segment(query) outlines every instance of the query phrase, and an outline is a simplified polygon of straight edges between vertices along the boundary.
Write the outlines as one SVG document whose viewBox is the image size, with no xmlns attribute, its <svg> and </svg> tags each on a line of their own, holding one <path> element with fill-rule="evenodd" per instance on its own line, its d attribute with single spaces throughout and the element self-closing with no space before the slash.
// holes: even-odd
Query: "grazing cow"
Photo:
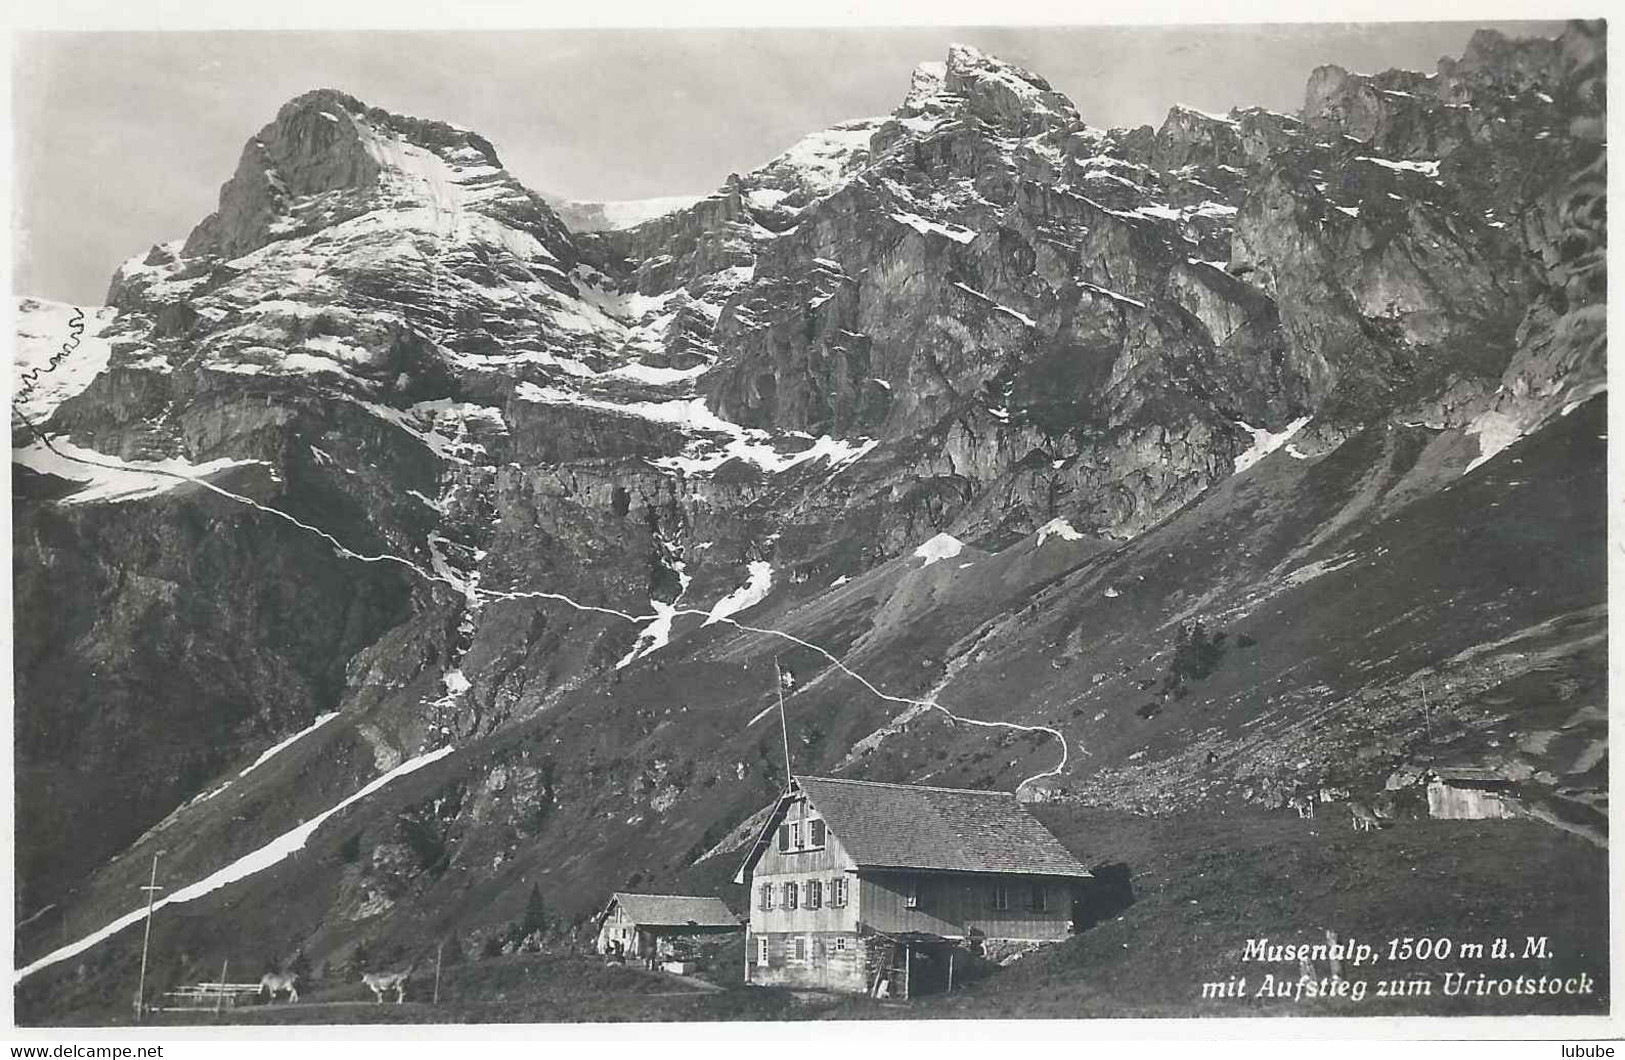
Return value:
<svg viewBox="0 0 1625 1060">
<path fill-rule="evenodd" d="M 1369 807 L 1361 802 L 1352 800 L 1348 803 L 1353 828 L 1357 831 L 1365 831 L 1381 827 L 1381 821 Z"/>
<path fill-rule="evenodd" d="M 1299 817 L 1305 819 L 1312 819 L 1314 815 L 1314 801 L 1312 797 L 1294 796 L 1288 800 L 1288 806 L 1296 811 Z"/>
<path fill-rule="evenodd" d="M 396 1004 L 404 1002 L 405 985 L 416 964 L 403 970 L 392 972 L 366 972 L 362 974 L 363 983 L 375 993 L 376 1003 L 382 1004 L 385 993 L 391 990 L 396 991 Z"/>
<path fill-rule="evenodd" d="M 298 973 L 287 973 L 267 972 L 260 981 L 260 995 L 269 995 L 269 1000 L 273 1002 L 278 994 L 286 992 L 288 1003 L 297 1003 L 299 999 L 297 988 Z"/>
</svg>

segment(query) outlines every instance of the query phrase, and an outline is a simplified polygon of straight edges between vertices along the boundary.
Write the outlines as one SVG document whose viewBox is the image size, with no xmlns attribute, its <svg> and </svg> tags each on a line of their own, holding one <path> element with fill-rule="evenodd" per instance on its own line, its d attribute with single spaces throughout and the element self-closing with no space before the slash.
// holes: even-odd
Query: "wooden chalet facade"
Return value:
<svg viewBox="0 0 1625 1060">
<path fill-rule="evenodd" d="M 599 915 L 599 931 L 594 945 L 598 953 L 611 953 L 619 943 L 619 952 L 630 957 L 664 956 L 670 954 L 673 940 L 739 932 L 745 925 L 720 898 L 616 892 Z"/>
<path fill-rule="evenodd" d="M 924 977 L 951 975 L 951 950 L 964 943 L 979 951 L 991 943 L 1056 941 L 1070 933 L 1074 888 L 1091 874 L 1009 793 L 804 777 L 795 779 L 775 807 L 734 881 L 748 884 L 751 898 L 745 971 L 747 982 L 903 996 Z"/>
</svg>

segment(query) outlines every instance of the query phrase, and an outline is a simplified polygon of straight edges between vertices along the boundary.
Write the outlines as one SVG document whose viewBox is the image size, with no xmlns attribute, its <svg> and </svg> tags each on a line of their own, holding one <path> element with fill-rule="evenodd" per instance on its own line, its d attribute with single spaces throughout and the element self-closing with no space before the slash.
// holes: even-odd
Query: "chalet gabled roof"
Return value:
<svg viewBox="0 0 1625 1060">
<path fill-rule="evenodd" d="M 859 868 L 1085 877 L 1091 873 L 1010 793 L 800 776 L 794 781 Z M 785 796 L 779 802 L 738 876 L 742 880 L 762 855 L 792 796 Z"/>
<path fill-rule="evenodd" d="M 742 922 L 719 897 L 667 895 L 615 892 L 604 914 L 617 902 L 636 924 L 644 926 L 738 927 Z"/>
</svg>

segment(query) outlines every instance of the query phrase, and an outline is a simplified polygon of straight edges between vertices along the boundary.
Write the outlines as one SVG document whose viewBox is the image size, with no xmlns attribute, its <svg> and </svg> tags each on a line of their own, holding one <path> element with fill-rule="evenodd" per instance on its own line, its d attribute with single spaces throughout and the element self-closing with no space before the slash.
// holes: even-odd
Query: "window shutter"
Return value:
<svg viewBox="0 0 1625 1060">
<path fill-rule="evenodd" d="M 780 853 L 788 851 L 789 847 L 789 828 L 788 824 L 781 824 L 778 833 L 778 849 Z"/>
<path fill-rule="evenodd" d="M 821 819 L 815 819 L 810 822 L 811 844 L 814 847 L 823 847 L 826 843 L 826 829 L 825 822 Z"/>
</svg>

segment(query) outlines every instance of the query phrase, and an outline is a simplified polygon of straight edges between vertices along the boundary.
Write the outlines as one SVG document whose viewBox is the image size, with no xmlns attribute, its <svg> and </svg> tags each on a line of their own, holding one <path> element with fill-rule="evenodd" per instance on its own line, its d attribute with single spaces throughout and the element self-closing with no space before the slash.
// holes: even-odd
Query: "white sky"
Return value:
<svg viewBox="0 0 1625 1060">
<path fill-rule="evenodd" d="M 1474 29 L 1489 24 L 1518 35 L 1555 35 L 1561 24 L 1460 22 L 1248 26 L 581 30 L 438 32 L 35 33 L 15 37 L 13 56 L 15 293 L 99 303 L 116 264 L 155 243 L 183 236 L 210 211 L 244 144 L 287 99 L 315 87 L 335 87 L 389 110 L 455 122 L 487 135 L 515 176 L 542 194 L 585 199 L 619 199 L 708 192 L 731 173 L 761 164 L 805 133 L 844 119 L 888 112 L 901 100 L 916 63 L 942 59 L 950 41 L 968 42 L 1044 75 L 1097 127 L 1157 123 L 1175 102 L 1215 111 L 1253 104 L 1294 112 L 1310 70 L 1326 62 L 1370 72 L 1395 66 L 1432 72 L 1440 55 L 1459 54 Z"/>
</svg>

